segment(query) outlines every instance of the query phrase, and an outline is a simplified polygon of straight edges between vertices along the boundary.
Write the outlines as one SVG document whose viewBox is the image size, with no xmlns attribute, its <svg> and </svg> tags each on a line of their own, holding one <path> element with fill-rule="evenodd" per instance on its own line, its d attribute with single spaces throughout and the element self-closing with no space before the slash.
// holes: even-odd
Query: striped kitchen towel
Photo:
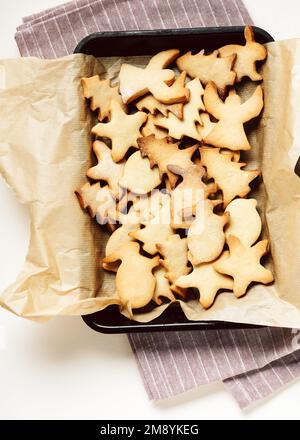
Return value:
<svg viewBox="0 0 300 440">
<path fill-rule="evenodd" d="M 129 339 L 150 399 L 161 399 L 170 397 L 201 385 L 223 380 L 242 408 L 269 395 L 300 376 L 300 333 L 289 329 L 271 328 L 260 329 L 155 333 L 132 334 Z M 252 20 L 241 0 L 181 0 L 174 2 L 166 0 L 77 0 L 25 18 L 22 25 L 17 28 L 16 40 L 22 56 L 35 56 L 43 58 L 59 57 L 72 53 L 78 42 L 87 34 L 98 31 L 213 26 L 250 24 Z"/>
</svg>

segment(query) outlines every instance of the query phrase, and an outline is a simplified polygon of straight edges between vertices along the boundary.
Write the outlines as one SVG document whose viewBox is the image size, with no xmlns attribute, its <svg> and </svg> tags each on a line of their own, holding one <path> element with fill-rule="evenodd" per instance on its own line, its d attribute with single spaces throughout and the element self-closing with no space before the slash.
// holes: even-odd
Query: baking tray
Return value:
<svg viewBox="0 0 300 440">
<path fill-rule="evenodd" d="M 87 36 L 76 46 L 75 53 L 82 53 L 98 57 L 146 55 L 153 55 L 163 50 L 178 48 L 183 53 L 191 50 L 195 53 L 202 49 L 211 51 L 226 44 L 244 44 L 244 27 L 240 26 L 232 27 L 215 27 L 180 29 L 113 32 L 98 32 Z M 178 304 L 172 304 L 161 316 L 149 323 L 139 323 L 132 321 L 121 315 L 117 306 L 109 306 L 104 310 L 90 315 L 82 316 L 85 323 L 94 330 L 103 333 L 127 333 L 153 331 L 170 331 L 233 328 L 251 328 L 255 326 L 223 322 L 188 321 L 184 315 Z M 261 28 L 253 27 L 256 41 L 263 44 L 274 40 L 270 34 Z"/>
</svg>

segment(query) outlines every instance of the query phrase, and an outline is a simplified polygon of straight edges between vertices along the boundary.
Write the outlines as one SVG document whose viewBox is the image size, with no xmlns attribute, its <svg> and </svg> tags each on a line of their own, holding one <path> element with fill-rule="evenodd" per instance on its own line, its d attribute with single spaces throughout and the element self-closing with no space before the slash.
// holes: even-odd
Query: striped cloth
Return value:
<svg viewBox="0 0 300 440">
<path fill-rule="evenodd" d="M 264 398 L 300 376 L 300 333 L 288 329 L 265 328 L 252 330 L 237 330 L 178 332 L 133 334 L 128 337 L 134 353 L 147 391 L 150 399 L 161 399 L 173 396 L 204 384 L 222 381 L 231 392 L 241 407 L 245 407 L 257 400 Z M 35 56 L 45 58 L 59 57 L 72 53 L 78 42 L 87 34 L 98 31 L 232 25 L 239 25 L 252 22 L 241 0 L 180 0 L 175 3 L 169 0 L 77 0 L 26 18 L 17 30 L 16 39 L 22 56 Z"/>
</svg>

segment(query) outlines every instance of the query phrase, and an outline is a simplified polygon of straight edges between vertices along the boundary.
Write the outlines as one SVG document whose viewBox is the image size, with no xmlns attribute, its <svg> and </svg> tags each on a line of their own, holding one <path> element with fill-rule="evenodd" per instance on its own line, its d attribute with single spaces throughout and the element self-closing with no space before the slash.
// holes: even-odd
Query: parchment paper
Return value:
<svg viewBox="0 0 300 440">
<path fill-rule="evenodd" d="M 73 191 L 86 181 L 85 174 L 91 163 L 91 143 L 90 130 L 93 120 L 82 97 L 80 78 L 104 71 L 102 64 L 91 57 L 76 55 L 59 60 L 49 61 L 26 59 L 0 62 L 0 85 L 4 90 L 0 92 L 0 171 L 21 202 L 28 205 L 31 217 L 31 237 L 28 255 L 22 272 L 15 283 L 0 296 L 0 304 L 18 315 L 32 319 L 45 319 L 57 315 L 76 315 L 92 313 L 119 302 L 114 287 L 114 275 L 100 269 L 100 259 L 103 255 L 108 234 L 85 214 L 79 207 Z M 300 153 L 300 39 L 268 44 L 268 59 L 263 68 L 265 100 L 264 116 L 256 123 L 249 124 L 248 131 L 253 147 L 252 151 L 243 156 L 251 168 L 261 167 L 263 182 L 253 194 L 258 198 L 260 211 L 264 222 L 264 236 L 270 237 L 272 258 L 265 260 L 275 273 L 275 283 L 269 286 L 253 285 L 246 296 L 237 300 L 232 293 L 221 293 L 211 309 L 204 311 L 195 299 L 187 303 L 179 302 L 189 320 L 215 320 L 300 328 L 300 180 L 293 171 Z M 122 60 L 102 59 L 108 77 L 115 77 Z M 146 322 L 160 315 L 168 305 L 163 305 L 147 313 L 135 315 L 135 319 Z M 144 65 L 146 60 L 141 58 L 129 60 L 138 65 Z"/>
</svg>

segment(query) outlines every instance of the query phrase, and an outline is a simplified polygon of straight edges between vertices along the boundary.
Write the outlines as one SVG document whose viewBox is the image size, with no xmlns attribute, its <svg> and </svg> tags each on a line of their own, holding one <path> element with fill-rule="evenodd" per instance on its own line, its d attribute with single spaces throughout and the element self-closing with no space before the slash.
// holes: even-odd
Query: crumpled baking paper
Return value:
<svg viewBox="0 0 300 440">
<path fill-rule="evenodd" d="M 0 300 L 1 305 L 16 314 L 30 319 L 45 320 L 57 315 L 83 315 L 101 310 L 111 304 L 119 304 L 114 283 L 115 275 L 101 269 L 100 260 L 103 256 L 108 233 L 82 212 L 73 191 L 86 182 L 85 174 L 91 163 L 91 127 L 95 121 L 82 97 L 80 77 L 106 72 L 103 76 L 116 77 L 122 60 L 105 58 L 101 60 L 82 55 L 74 55 L 61 59 L 48 61 L 29 58 L 18 60 L 0 61 L 0 140 L 0 171 L 20 202 L 28 206 L 31 219 L 31 238 L 25 265 L 16 282 L 2 293 Z M 300 328 L 300 178 L 293 172 L 300 153 L 300 39 L 268 43 L 269 58 L 263 67 L 265 100 L 263 117 L 246 127 L 254 149 L 243 154 L 242 159 L 248 162 L 248 167 L 262 169 L 262 183 L 252 194 L 257 198 L 264 225 L 264 236 L 270 237 L 272 258 L 268 256 L 264 262 L 274 270 L 275 283 L 268 286 L 258 284 L 251 287 L 245 297 L 237 300 L 232 293 L 223 293 L 218 296 L 213 307 L 206 312 L 195 299 L 186 303 L 178 301 L 189 320 L 217 320 L 275 326 Z M 135 314 L 134 319 L 145 323 L 160 315 L 168 305 L 162 305 L 147 313 Z M 125 60 L 144 66 L 147 58 Z"/>
</svg>

